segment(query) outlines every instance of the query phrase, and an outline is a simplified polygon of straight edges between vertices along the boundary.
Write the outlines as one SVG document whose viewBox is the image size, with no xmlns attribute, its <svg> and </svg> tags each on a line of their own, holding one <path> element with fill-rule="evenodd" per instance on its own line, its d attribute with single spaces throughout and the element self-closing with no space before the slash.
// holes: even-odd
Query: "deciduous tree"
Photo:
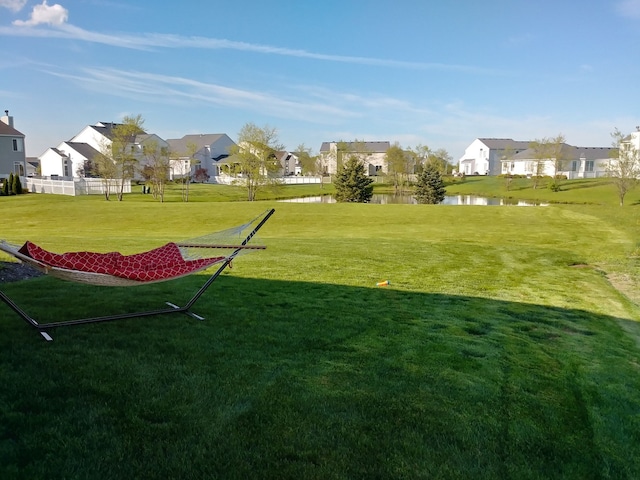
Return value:
<svg viewBox="0 0 640 480">
<path fill-rule="evenodd" d="M 626 137 L 616 128 L 611 135 L 613 139 L 614 153 L 606 168 L 607 175 L 610 177 L 617 190 L 620 206 L 623 206 L 625 197 L 628 192 L 637 186 L 640 175 L 640 152 L 632 142 L 630 137 Z"/>
<path fill-rule="evenodd" d="M 110 140 L 102 143 L 99 154 L 94 160 L 98 174 L 103 181 L 106 197 L 108 201 L 112 184 L 116 179 L 119 184 L 117 190 L 117 197 L 119 201 L 123 200 L 124 187 L 125 183 L 133 178 L 136 170 L 137 160 L 133 147 L 136 136 L 144 132 L 143 128 L 144 120 L 140 114 L 133 116 L 125 116 L 122 123 L 114 126 L 111 131 Z"/>
<path fill-rule="evenodd" d="M 278 184 L 275 176 L 281 166 L 276 157 L 275 153 L 284 148 L 279 142 L 277 129 L 267 126 L 261 128 L 252 123 L 248 123 L 243 126 L 238 135 L 238 144 L 231 149 L 230 161 L 235 162 L 242 176 L 242 180 L 237 182 L 247 187 L 248 201 L 254 201 L 259 190 L 267 186 L 273 186 Z"/>
<path fill-rule="evenodd" d="M 387 173 L 394 185 L 394 191 L 396 194 L 400 194 L 404 192 L 404 188 L 409 184 L 409 175 L 412 173 L 414 160 L 410 154 L 402 149 L 399 144 L 396 143 L 387 150 L 384 158 L 387 168 Z"/>
<path fill-rule="evenodd" d="M 164 147 L 160 147 L 157 142 L 151 142 L 143 147 L 143 152 L 145 163 L 145 167 L 142 172 L 144 177 L 151 183 L 151 191 L 154 199 L 159 199 L 162 203 L 164 199 L 165 186 L 169 176 L 170 161 L 168 149 Z"/>
</svg>

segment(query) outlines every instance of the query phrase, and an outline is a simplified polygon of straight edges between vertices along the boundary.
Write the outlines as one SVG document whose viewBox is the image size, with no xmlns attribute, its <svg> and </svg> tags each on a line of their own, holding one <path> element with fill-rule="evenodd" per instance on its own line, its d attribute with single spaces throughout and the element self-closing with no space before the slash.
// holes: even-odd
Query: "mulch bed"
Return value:
<svg viewBox="0 0 640 480">
<path fill-rule="evenodd" d="M 0 262 L 0 283 L 5 283 L 29 279 L 43 275 L 43 273 L 26 264 L 14 262 Z"/>
</svg>

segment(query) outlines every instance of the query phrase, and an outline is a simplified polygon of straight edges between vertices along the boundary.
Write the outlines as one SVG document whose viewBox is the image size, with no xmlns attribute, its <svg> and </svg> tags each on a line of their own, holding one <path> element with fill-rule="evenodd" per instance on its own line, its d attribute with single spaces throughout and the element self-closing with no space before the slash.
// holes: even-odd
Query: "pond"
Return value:
<svg viewBox="0 0 640 480">
<path fill-rule="evenodd" d="M 469 205 L 492 206 L 508 205 L 515 206 L 543 206 L 548 204 L 538 202 L 513 199 L 492 198 L 472 195 L 447 195 L 441 205 Z M 374 194 L 369 203 L 378 204 L 417 204 L 416 199 L 410 195 Z M 325 195 L 319 196 L 304 197 L 281 200 L 281 202 L 298 203 L 337 203 L 332 195 Z"/>
</svg>

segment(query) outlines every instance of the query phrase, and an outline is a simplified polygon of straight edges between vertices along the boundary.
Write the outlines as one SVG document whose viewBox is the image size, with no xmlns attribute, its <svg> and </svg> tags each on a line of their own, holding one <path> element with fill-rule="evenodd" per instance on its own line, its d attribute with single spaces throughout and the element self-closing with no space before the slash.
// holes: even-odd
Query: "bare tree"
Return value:
<svg viewBox="0 0 640 480">
<path fill-rule="evenodd" d="M 103 140 L 100 145 L 99 152 L 92 160 L 95 172 L 101 180 L 106 201 L 110 201 L 111 190 L 115 188 L 117 172 L 117 168 L 113 159 L 112 150 L 110 142 Z"/>
<path fill-rule="evenodd" d="M 453 167 L 451 163 L 452 158 L 445 148 L 441 148 L 431 152 L 428 156 L 426 161 L 426 165 L 431 165 L 439 172 L 441 176 L 448 174 Z"/>
<path fill-rule="evenodd" d="M 181 197 L 183 202 L 188 202 L 189 198 L 189 188 L 191 181 L 192 162 L 195 154 L 198 150 L 198 146 L 192 142 L 187 142 L 186 148 L 187 152 L 171 151 L 169 152 L 170 166 L 170 170 L 173 170 L 173 179 L 180 182 L 181 190 Z"/>
<path fill-rule="evenodd" d="M 511 162 L 516 152 L 515 148 L 511 145 L 507 145 L 503 150 L 501 160 L 503 167 L 501 170 L 504 171 L 504 165 L 507 165 L 506 171 L 504 176 L 506 189 L 508 191 L 510 191 L 512 180 L 513 182 L 513 177 L 511 169 Z"/>
<path fill-rule="evenodd" d="M 530 143 L 529 147 L 533 150 L 534 162 L 534 166 L 532 174 L 532 188 L 537 189 L 539 182 L 545 171 L 545 163 L 549 158 L 549 148 L 550 140 L 546 137 L 541 139 L 537 139 Z"/>
<path fill-rule="evenodd" d="M 413 156 L 415 164 L 414 169 L 414 173 L 420 173 L 425 166 L 429 158 L 432 154 L 432 150 L 426 145 L 419 144 L 414 148 L 409 148 L 409 150 Z"/>
<path fill-rule="evenodd" d="M 168 179 L 170 159 L 168 149 L 159 146 L 157 142 L 151 142 L 143 147 L 143 153 L 146 163 L 143 174 L 151 184 L 151 190 L 154 200 L 159 198 L 162 203 L 164 200 L 165 186 Z"/>
<path fill-rule="evenodd" d="M 620 207 L 624 205 L 624 199 L 627 193 L 637 186 L 640 175 L 640 152 L 636 146 L 632 143 L 633 137 L 631 136 L 626 137 L 616 128 L 611 135 L 614 140 L 612 144 L 615 149 L 613 155 L 606 168 L 607 175 L 611 178 L 617 189 Z"/>
<path fill-rule="evenodd" d="M 555 191 L 559 191 L 559 172 L 564 170 L 568 160 L 567 153 L 567 149 L 564 135 L 559 134 L 555 137 L 549 139 L 548 150 L 549 157 L 552 164 L 553 171 L 552 190 Z"/>
<path fill-rule="evenodd" d="M 306 147 L 304 143 L 297 146 L 295 153 L 297 156 L 300 163 L 303 175 L 313 175 L 320 176 L 321 182 L 321 190 L 323 187 L 324 182 L 323 175 L 323 165 L 319 155 L 312 155 L 311 148 Z"/>
</svg>

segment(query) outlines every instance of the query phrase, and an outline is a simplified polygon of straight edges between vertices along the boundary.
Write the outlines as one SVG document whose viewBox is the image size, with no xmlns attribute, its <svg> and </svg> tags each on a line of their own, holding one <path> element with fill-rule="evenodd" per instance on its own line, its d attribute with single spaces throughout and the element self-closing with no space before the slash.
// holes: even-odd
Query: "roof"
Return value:
<svg viewBox="0 0 640 480">
<path fill-rule="evenodd" d="M 100 152 L 90 145 L 86 143 L 78 142 L 65 142 L 68 146 L 75 150 L 79 154 L 88 159 L 91 159 L 100 153 Z"/>
<path fill-rule="evenodd" d="M 276 158 L 280 160 L 286 159 L 292 157 L 297 160 L 298 158 L 296 154 L 288 151 L 276 151 L 275 154 Z"/>
<path fill-rule="evenodd" d="M 13 127 L 10 126 L 1 121 L 0 122 L 0 136 L 26 137 L 25 136 L 25 135 L 20 132 Z"/>
<path fill-rule="evenodd" d="M 495 150 L 503 150 L 508 148 L 520 150 L 521 149 L 528 149 L 531 142 L 529 141 L 516 141 L 512 139 L 508 138 L 500 139 L 502 138 L 478 138 L 479 142 L 480 141 L 490 149 Z"/>
<path fill-rule="evenodd" d="M 113 140 L 113 129 L 116 127 L 124 125 L 125 124 L 121 124 L 109 122 L 99 122 L 95 125 L 91 125 L 90 127 L 97 131 L 102 135 L 111 140 Z M 140 129 L 140 133 L 147 133 L 142 129 Z"/>
<path fill-rule="evenodd" d="M 192 144 L 196 145 L 198 151 L 206 146 L 209 146 L 215 143 L 227 134 L 191 134 L 183 136 L 181 139 L 167 139 L 166 142 L 168 143 L 171 150 L 178 153 L 187 153 L 189 144 Z"/>
<path fill-rule="evenodd" d="M 323 142 L 321 145 L 320 152 L 326 152 L 330 151 L 330 145 L 332 144 L 343 143 L 347 145 L 349 150 L 354 151 L 358 151 L 361 146 L 363 147 L 363 151 L 372 152 L 370 153 L 381 152 L 386 152 L 390 147 L 390 141 L 381 141 L 361 142 L 355 141 L 357 142 Z"/>
<path fill-rule="evenodd" d="M 561 152 L 564 159 L 571 160 L 583 159 L 588 160 L 597 160 L 610 158 L 610 153 L 616 149 L 609 147 L 578 147 L 562 143 Z M 529 148 L 513 156 L 512 159 L 519 160 L 527 160 L 535 158 L 535 152 L 533 148 Z"/>
</svg>

